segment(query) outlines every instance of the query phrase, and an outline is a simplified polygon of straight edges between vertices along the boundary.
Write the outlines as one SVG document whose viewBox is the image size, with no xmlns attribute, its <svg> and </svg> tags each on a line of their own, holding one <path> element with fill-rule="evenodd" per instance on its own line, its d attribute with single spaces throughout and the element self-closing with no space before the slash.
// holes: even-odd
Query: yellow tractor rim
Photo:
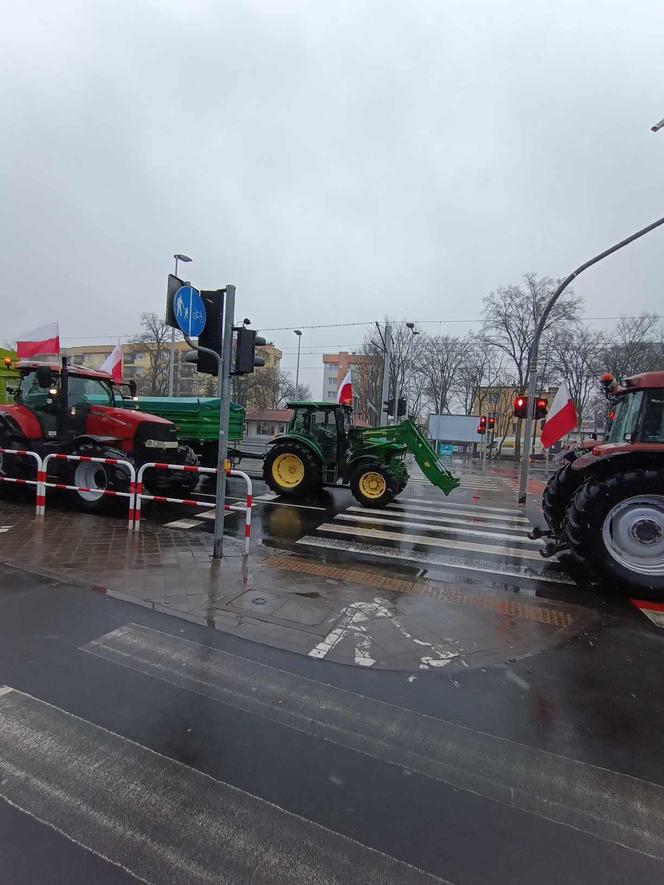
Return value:
<svg viewBox="0 0 664 885">
<path fill-rule="evenodd" d="M 387 486 L 385 478 L 381 474 L 374 471 L 368 471 L 360 477 L 358 485 L 363 496 L 369 499 L 379 499 L 385 494 Z"/>
<path fill-rule="evenodd" d="M 278 485 L 285 489 L 292 489 L 296 487 L 303 481 L 305 474 L 305 468 L 303 462 L 297 455 L 290 453 L 285 453 L 278 456 L 275 460 L 272 466 L 272 474 L 273 478 Z"/>
</svg>

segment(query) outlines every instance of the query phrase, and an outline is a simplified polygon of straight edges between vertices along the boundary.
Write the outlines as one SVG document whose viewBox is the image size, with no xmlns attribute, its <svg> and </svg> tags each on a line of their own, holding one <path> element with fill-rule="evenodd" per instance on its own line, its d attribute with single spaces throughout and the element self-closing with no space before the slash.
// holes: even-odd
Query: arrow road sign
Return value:
<svg viewBox="0 0 664 885">
<path fill-rule="evenodd" d="M 206 321 L 206 310 L 198 290 L 190 286 L 182 286 L 175 294 L 173 301 L 173 313 L 180 330 L 189 337 L 198 337 L 205 327 Z"/>
</svg>

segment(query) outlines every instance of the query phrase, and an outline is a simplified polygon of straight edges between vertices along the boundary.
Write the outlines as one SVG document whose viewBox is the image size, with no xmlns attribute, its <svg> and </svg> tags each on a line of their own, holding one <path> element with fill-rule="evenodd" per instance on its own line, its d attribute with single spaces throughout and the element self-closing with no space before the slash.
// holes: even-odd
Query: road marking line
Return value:
<svg viewBox="0 0 664 885">
<path fill-rule="evenodd" d="M 84 651 L 227 705 L 408 770 L 594 836 L 658 858 L 664 858 L 664 788 L 658 784 L 562 756 L 361 695 L 131 623 L 84 646 Z M 252 823 L 258 838 L 264 831 L 258 821 Z M 362 881 L 359 872 L 351 881 Z M 386 881 L 405 882 L 397 877 Z"/>
<path fill-rule="evenodd" d="M 386 512 L 395 512 L 414 515 L 418 512 L 428 517 L 438 514 L 444 516 L 467 519 L 478 517 L 499 522 L 509 522 L 515 525 L 530 525 L 527 517 L 513 517 L 491 513 L 488 509 L 478 507 L 471 509 L 456 509 L 453 504 L 447 503 L 432 507 L 419 505 L 409 505 L 400 506 L 398 499 L 397 502 L 389 504 L 384 508 Z"/>
<path fill-rule="evenodd" d="M 453 502 L 448 499 L 442 498 L 440 503 L 429 499 L 415 498 L 407 498 L 399 495 L 395 503 L 388 504 L 388 507 L 394 507 L 399 505 L 400 503 L 418 505 L 423 505 L 424 507 L 437 509 L 442 508 L 450 508 L 475 512 L 480 510 L 492 513 L 509 514 L 512 518 L 527 521 L 524 517 L 522 509 L 514 508 L 500 508 L 486 505 L 482 505 L 481 508 L 474 504 L 470 503 L 459 503 Z"/>
<path fill-rule="evenodd" d="M 0 533 L 6 533 L 10 531 L 13 527 L 12 525 L 2 525 L 4 526 L 0 526 Z"/>
<path fill-rule="evenodd" d="M 542 558 L 537 552 L 521 548 L 510 547 L 502 544 L 491 545 L 405 533 L 394 532 L 368 528 L 364 529 L 356 529 L 352 527 L 330 523 L 323 523 L 315 529 L 320 532 L 330 532 L 351 535 L 361 538 L 372 538 L 419 544 L 426 546 L 441 547 L 483 553 L 489 553 L 521 559 L 528 559 L 542 563 Z"/>
<path fill-rule="evenodd" d="M 488 528 L 505 529 L 526 535 L 529 529 L 522 523 L 507 519 L 503 520 L 493 516 L 482 517 L 466 514 L 461 514 L 438 517 L 428 513 L 420 513 L 410 510 L 406 510 L 402 513 L 396 510 L 376 509 L 359 506 L 350 506 L 345 512 L 354 512 L 399 517 L 403 516 L 418 520 L 427 520 L 431 522 L 454 525 L 462 527 L 469 525 L 476 526 L 484 526 Z M 500 520 L 492 523 L 491 520 Z"/>
<path fill-rule="evenodd" d="M 307 505 L 287 502 L 283 502 L 275 500 L 277 496 L 272 497 L 268 497 L 268 495 L 263 495 L 253 499 L 255 503 L 263 503 L 277 506 L 294 507 L 303 509 L 307 509 L 319 511 L 325 511 L 327 508 L 320 506 Z"/>
<path fill-rule="evenodd" d="M 193 528 L 200 525 L 200 521 L 195 519 L 180 519 L 164 524 L 163 523 L 163 527 L 184 529 L 188 529 Z"/>
<path fill-rule="evenodd" d="M 538 545 L 542 542 L 532 540 L 523 536 L 463 527 L 458 528 L 406 520 L 399 520 L 387 519 L 379 517 L 339 514 L 334 517 L 334 521 L 340 521 L 370 523 L 395 527 L 405 526 L 431 530 L 441 534 L 448 533 L 454 535 L 469 535 L 486 538 L 520 542 L 529 545 Z"/>
<path fill-rule="evenodd" d="M 545 571 L 537 571 L 529 566 L 522 566 L 504 561 L 461 558 L 453 553 L 447 554 L 430 551 L 405 550 L 335 538 L 325 538 L 308 535 L 298 540 L 297 544 L 347 553 L 359 554 L 396 560 L 423 563 L 430 566 L 440 566 L 489 574 L 493 576 L 497 574 L 559 584 L 576 585 L 566 573 L 549 568 Z"/>
<path fill-rule="evenodd" d="M 392 882 L 431 885 L 442 880 L 264 800 L 17 690 L 0 697 L 0 796 L 29 815 L 144 882 L 177 885 L 208 885 L 213 882 L 275 882 L 275 870 L 283 885 L 309 885 L 314 882 L 379 883 Z"/>
</svg>

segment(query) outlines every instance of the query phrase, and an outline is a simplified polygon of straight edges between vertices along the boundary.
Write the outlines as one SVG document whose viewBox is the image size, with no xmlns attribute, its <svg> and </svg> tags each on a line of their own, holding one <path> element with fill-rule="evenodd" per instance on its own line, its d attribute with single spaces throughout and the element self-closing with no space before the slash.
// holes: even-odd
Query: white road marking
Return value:
<svg viewBox="0 0 664 885">
<path fill-rule="evenodd" d="M 377 662 L 370 656 L 372 639 L 367 625 L 381 618 L 388 619 L 401 635 L 421 647 L 428 647 L 436 656 L 431 654 L 420 657 L 419 669 L 439 668 L 447 665 L 452 659 L 460 657 L 458 648 L 451 649 L 440 644 L 435 644 L 415 638 L 396 618 L 394 609 L 387 600 L 377 597 L 371 603 L 358 601 L 351 604 L 342 610 L 339 618 L 333 629 L 309 652 L 309 656 L 321 659 L 325 658 L 336 646 L 349 637 L 355 646 L 354 655 L 356 665 L 369 667 Z"/>
<path fill-rule="evenodd" d="M 3 525 L 1 526 L 0 527 L 0 533 L 5 533 L 10 531 L 13 527 L 12 525 Z"/>
<path fill-rule="evenodd" d="M 387 763 L 486 798 L 658 858 L 664 858 L 664 787 L 653 783 L 479 731 L 313 680 L 131 623 L 85 646 L 84 651 L 221 703 Z M 197 827 L 194 814 L 174 819 L 172 826 Z M 118 761 L 113 754 L 109 773 L 105 764 L 100 764 L 100 776 L 109 780 Z M 262 820 L 251 821 L 258 838 L 263 837 Z M 123 784 L 111 784 L 111 795 L 122 795 Z M 69 747 L 63 747 L 63 766 L 69 767 Z M 217 845 L 217 860 L 223 863 L 225 846 Z M 159 796 L 172 785 L 167 781 L 159 786 Z M 142 808 L 139 826 L 150 816 Z M 80 776 L 89 780 L 89 769 L 82 769 Z M 396 875 L 386 881 L 405 882 Z M 360 881 L 359 873 L 347 881 Z M 60 759 L 53 762 L 57 775 Z M 216 790 L 216 781 L 206 781 Z M 134 800 L 144 803 L 144 794 Z"/>
<path fill-rule="evenodd" d="M 483 527 L 501 530 L 507 530 L 518 534 L 527 535 L 529 528 L 523 523 L 491 516 L 487 517 L 465 514 L 435 516 L 431 513 L 418 512 L 410 509 L 401 512 L 396 510 L 376 509 L 359 506 L 350 506 L 345 512 L 355 512 L 363 514 L 373 514 L 388 517 L 400 518 L 400 517 L 445 525 Z"/>
<path fill-rule="evenodd" d="M 398 501 L 388 504 L 384 511 L 389 512 L 413 513 L 417 512 L 432 516 L 439 515 L 467 519 L 478 517 L 488 520 L 504 522 L 509 522 L 515 525 L 530 525 L 529 519 L 525 517 L 511 516 L 496 514 L 486 508 L 458 509 L 451 502 L 435 506 L 408 504 L 403 505 Z"/>
<path fill-rule="evenodd" d="M 439 566 L 489 574 L 494 577 L 498 575 L 515 578 L 522 578 L 550 583 L 574 585 L 574 581 L 564 571 L 557 571 L 548 566 L 542 571 L 538 571 L 530 566 L 519 565 L 497 560 L 489 560 L 462 558 L 458 556 L 430 551 L 421 551 L 407 550 L 334 538 L 325 538 L 308 535 L 298 540 L 296 544 L 329 550 L 336 550 L 345 554 L 349 553 L 424 564 L 430 566 Z"/>
<path fill-rule="evenodd" d="M 188 529 L 200 526 L 199 520 L 193 519 L 180 519 L 162 525 L 164 527 L 184 529 Z"/>
<path fill-rule="evenodd" d="M 502 544 L 490 545 L 458 540 L 437 538 L 429 536 L 403 533 L 369 528 L 356 529 L 350 526 L 340 525 L 332 523 L 324 523 L 317 527 L 317 531 L 347 534 L 363 539 L 371 539 L 390 540 L 436 547 L 441 547 L 481 553 L 488 553 L 509 556 L 519 559 L 528 559 L 542 563 L 542 558 L 537 552 L 521 548 L 511 547 Z"/>
<path fill-rule="evenodd" d="M 528 521 L 523 515 L 523 510 L 516 508 L 501 508 L 485 505 L 479 506 L 470 502 L 464 503 L 453 502 L 445 498 L 441 498 L 440 502 L 433 501 L 429 499 L 415 498 L 407 498 L 399 496 L 394 503 L 388 505 L 388 507 L 394 507 L 400 504 L 417 505 L 428 508 L 438 509 L 441 508 L 451 508 L 457 510 L 464 510 L 474 512 L 483 511 L 488 513 L 503 514 L 509 515 L 514 519 L 519 519 L 523 521 Z"/>
<path fill-rule="evenodd" d="M 0 796 L 27 814 L 142 881 L 175 885 L 204 885 L 241 882 L 268 883 L 278 880 L 285 885 L 321 885 L 332 882 L 378 885 L 394 882 L 422 885 L 442 880 L 357 842 L 49 704 L 15 690 L 0 695 Z"/>
<path fill-rule="evenodd" d="M 262 503 L 279 506 L 293 507 L 297 508 L 314 510 L 319 511 L 325 511 L 327 508 L 320 506 L 306 505 L 297 503 L 283 502 L 275 500 L 277 496 L 269 497 L 266 494 L 253 499 L 255 503 Z"/>
<path fill-rule="evenodd" d="M 468 535 L 492 539 L 515 541 L 530 545 L 541 545 L 541 541 L 534 541 L 522 535 L 510 534 L 463 527 L 459 528 L 408 520 L 387 519 L 378 517 L 367 516 L 338 514 L 335 518 L 335 522 L 342 521 L 367 523 L 397 527 L 405 526 L 431 530 L 441 533 L 447 533 L 455 535 Z"/>
</svg>

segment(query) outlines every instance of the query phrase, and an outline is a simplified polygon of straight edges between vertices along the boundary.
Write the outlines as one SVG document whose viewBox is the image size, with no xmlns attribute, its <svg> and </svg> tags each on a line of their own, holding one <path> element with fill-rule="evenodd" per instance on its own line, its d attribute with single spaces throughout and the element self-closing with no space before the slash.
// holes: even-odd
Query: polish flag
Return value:
<svg viewBox="0 0 664 885">
<path fill-rule="evenodd" d="M 552 404 L 549 414 L 544 424 L 541 435 L 541 443 L 544 448 L 549 448 L 576 427 L 578 423 L 578 418 L 575 407 L 567 386 L 563 380 L 560 385 Z"/>
<path fill-rule="evenodd" d="M 58 324 L 56 321 L 31 330 L 20 336 L 16 346 L 17 355 L 19 359 L 29 359 L 38 355 L 60 354 L 60 344 Z"/>
<path fill-rule="evenodd" d="M 351 369 L 350 366 L 338 390 L 337 399 L 338 403 L 352 406 L 353 401 L 353 397 L 351 373 Z"/>
<path fill-rule="evenodd" d="M 122 383 L 123 377 L 123 363 L 122 348 L 119 341 L 111 353 L 100 367 L 100 371 L 108 372 L 116 383 Z"/>
</svg>

